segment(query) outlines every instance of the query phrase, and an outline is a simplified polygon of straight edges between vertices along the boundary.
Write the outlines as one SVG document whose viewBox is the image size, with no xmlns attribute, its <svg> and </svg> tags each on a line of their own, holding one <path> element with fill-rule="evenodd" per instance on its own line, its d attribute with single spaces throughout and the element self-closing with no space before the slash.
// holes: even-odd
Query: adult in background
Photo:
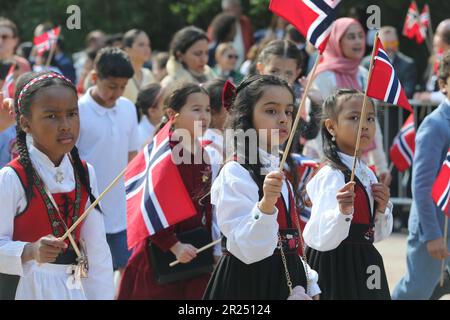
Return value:
<svg viewBox="0 0 450 320">
<path fill-rule="evenodd" d="M 156 81 L 152 71 L 144 67 L 144 63 L 150 59 L 152 51 L 151 47 L 151 43 L 149 38 L 145 31 L 137 29 L 132 29 L 125 33 L 122 41 L 123 45 L 123 49 L 129 56 L 134 72 L 134 76 L 129 80 L 124 92 L 123 96 L 135 103 L 140 89 L 147 85 Z"/>
<path fill-rule="evenodd" d="M 161 83 L 163 87 L 168 87 L 180 82 L 203 83 L 216 77 L 212 69 L 207 65 L 208 59 L 208 37 L 204 31 L 194 26 L 189 26 L 180 30 L 173 36 L 170 47 L 170 57 L 166 66 L 168 74 L 162 81 Z"/>
<path fill-rule="evenodd" d="M 19 43 L 19 35 L 17 26 L 14 22 L 4 17 L 0 17 L 0 60 L 14 60 L 19 66 L 19 74 L 31 71 L 31 68 L 29 63 L 26 59 L 15 54 L 16 47 Z"/>
</svg>

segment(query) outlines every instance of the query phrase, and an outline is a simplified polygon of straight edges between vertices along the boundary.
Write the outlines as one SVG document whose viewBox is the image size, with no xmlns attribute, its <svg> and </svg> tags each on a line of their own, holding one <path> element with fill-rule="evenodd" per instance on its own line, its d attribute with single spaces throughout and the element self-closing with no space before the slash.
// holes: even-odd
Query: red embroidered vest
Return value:
<svg viewBox="0 0 450 320">
<path fill-rule="evenodd" d="M 33 185 L 33 196 L 31 200 L 23 211 L 17 214 L 14 220 L 14 224 L 13 241 L 35 242 L 42 237 L 53 233 L 51 222 L 45 202 L 36 185 Z M 52 194 L 55 201 L 63 218 L 67 215 L 65 222 L 69 228 L 75 221 L 72 220 L 74 213 L 74 206 L 76 194 L 75 188 L 72 192 Z M 7 165 L 14 169 L 20 180 L 25 191 L 27 183 L 25 169 L 20 162 L 17 157 Z M 88 198 L 88 194 L 86 189 L 82 184 L 81 189 L 81 198 L 80 207 L 78 217 L 84 212 L 86 203 Z M 76 241 L 79 240 L 82 222 L 76 229 Z M 87 170 L 86 162 L 83 162 L 83 167 Z M 69 245 L 69 239 L 65 240 Z"/>
</svg>

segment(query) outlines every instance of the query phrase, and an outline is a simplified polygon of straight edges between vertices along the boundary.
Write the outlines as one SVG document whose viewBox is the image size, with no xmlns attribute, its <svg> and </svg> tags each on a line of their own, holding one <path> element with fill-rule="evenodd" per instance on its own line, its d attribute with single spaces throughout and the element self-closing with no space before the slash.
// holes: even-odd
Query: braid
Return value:
<svg viewBox="0 0 450 320">
<path fill-rule="evenodd" d="M 17 146 L 19 154 L 19 160 L 22 165 L 25 169 L 26 177 L 26 188 L 25 193 L 27 202 L 29 203 L 33 196 L 33 186 L 34 182 L 33 169 L 26 142 L 26 133 L 21 129 L 19 125 L 16 126 L 17 136 Z"/>
<path fill-rule="evenodd" d="M 85 169 L 79 156 L 78 150 L 76 146 L 74 146 L 70 153 L 75 167 L 75 169 L 80 179 L 82 185 L 84 185 L 88 193 L 91 204 L 95 202 L 97 200 L 96 199 L 92 193 L 91 187 L 89 181 L 89 173 L 87 168 Z M 98 204 L 95 208 L 101 212 L 101 208 Z"/>
</svg>

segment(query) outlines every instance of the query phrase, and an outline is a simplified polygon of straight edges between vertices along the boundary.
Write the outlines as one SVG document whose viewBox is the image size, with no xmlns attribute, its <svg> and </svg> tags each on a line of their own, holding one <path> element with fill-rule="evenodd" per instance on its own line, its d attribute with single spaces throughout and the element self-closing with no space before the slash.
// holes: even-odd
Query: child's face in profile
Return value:
<svg viewBox="0 0 450 320">
<path fill-rule="evenodd" d="M 79 134 L 79 126 L 80 128 L 78 109 L 78 102 L 76 93 L 69 88 L 62 86 L 52 86 L 43 89 L 36 94 L 30 107 L 31 114 L 28 119 L 23 114 L 20 118 L 20 124 L 24 131 L 32 135 L 34 146 L 42 152 L 46 154 L 53 163 L 58 164 L 62 159 L 64 155 L 72 150 L 75 144 Z"/>
<path fill-rule="evenodd" d="M 185 129 L 189 131 L 191 137 L 195 138 L 199 138 L 205 133 L 209 126 L 211 121 L 210 99 L 209 96 L 202 92 L 197 92 L 189 95 L 184 106 L 180 109 L 179 114 L 176 119 L 175 125 L 176 129 Z"/>
<path fill-rule="evenodd" d="M 281 78 L 287 81 L 291 85 L 293 85 L 301 70 L 297 65 L 297 61 L 295 59 L 278 57 L 279 56 L 272 56 L 266 64 L 258 63 L 257 68 L 261 75 L 273 75 Z"/>
<path fill-rule="evenodd" d="M 291 92 L 287 88 L 279 86 L 266 86 L 263 90 L 263 95 L 256 103 L 253 114 L 253 125 L 256 130 L 260 140 L 259 141 L 261 146 L 266 147 L 266 151 L 271 151 L 271 147 L 275 145 L 280 145 L 287 141 L 292 127 L 294 107 L 294 99 Z M 260 135 L 260 130 L 267 129 L 267 135 Z M 274 140 L 278 137 L 278 141 Z"/>
<path fill-rule="evenodd" d="M 110 108 L 114 106 L 116 102 L 123 94 L 127 85 L 129 78 L 123 78 L 109 77 L 102 79 L 97 76 L 95 82 L 96 85 L 93 90 L 93 94 L 97 99 L 99 104 L 105 107 Z"/>
<path fill-rule="evenodd" d="M 340 104 L 340 110 L 337 120 L 327 119 L 325 125 L 330 133 L 335 136 L 337 145 L 343 153 L 353 156 L 357 139 L 358 130 L 361 114 L 363 101 L 363 97 L 353 97 L 348 100 L 347 101 L 345 96 L 338 99 L 338 104 Z M 366 115 L 364 120 L 362 123 L 362 127 L 360 143 L 360 147 L 362 150 L 366 149 L 371 145 L 375 135 L 375 127 L 376 115 L 374 106 L 369 100 L 366 107 Z"/>
</svg>

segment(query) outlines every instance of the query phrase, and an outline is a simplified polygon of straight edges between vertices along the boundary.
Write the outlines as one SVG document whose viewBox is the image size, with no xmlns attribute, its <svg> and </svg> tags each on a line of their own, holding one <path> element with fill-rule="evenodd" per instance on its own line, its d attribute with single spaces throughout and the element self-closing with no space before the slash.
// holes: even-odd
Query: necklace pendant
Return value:
<svg viewBox="0 0 450 320">
<path fill-rule="evenodd" d="M 203 227 L 204 226 L 206 226 L 206 219 L 205 215 L 203 215 L 202 220 Z"/>
<path fill-rule="evenodd" d="M 64 176 L 62 172 L 61 171 L 57 171 L 55 175 L 55 179 L 57 183 L 62 183 L 64 180 Z"/>
</svg>

